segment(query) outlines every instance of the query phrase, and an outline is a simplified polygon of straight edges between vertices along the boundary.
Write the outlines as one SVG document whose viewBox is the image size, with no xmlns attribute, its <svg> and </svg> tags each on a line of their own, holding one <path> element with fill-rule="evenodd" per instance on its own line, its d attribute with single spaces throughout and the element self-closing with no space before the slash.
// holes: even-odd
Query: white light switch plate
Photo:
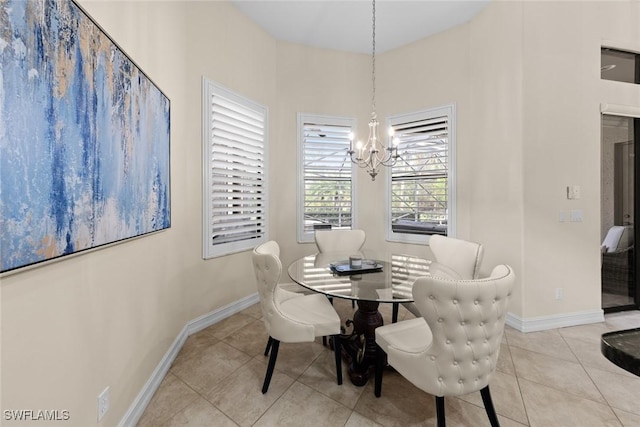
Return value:
<svg viewBox="0 0 640 427">
<path fill-rule="evenodd" d="M 569 185 L 571 186 L 567 186 L 567 199 L 580 199 L 581 194 L 581 190 L 580 186 L 574 185 Z"/>
</svg>

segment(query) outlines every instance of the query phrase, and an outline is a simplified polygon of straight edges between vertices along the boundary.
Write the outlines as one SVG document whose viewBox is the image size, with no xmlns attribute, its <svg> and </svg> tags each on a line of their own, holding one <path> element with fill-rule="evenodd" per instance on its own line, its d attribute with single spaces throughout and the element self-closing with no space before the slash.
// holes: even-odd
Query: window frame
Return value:
<svg viewBox="0 0 640 427">
<path fill-rule="evenodd" d="M 268 153 L 269 116 L 267 107 L 243 96 L 203 76 L 202 83 L 202 151 L 203 166 L 202 170 L 203 186 L 202 190 L 203 200 L 203 259 L 209 259 L 251 250 L 256 246 L 267 241 L 269 237 L 269 206 L 268 202 L 269 192 Z M 255 236 L 236 241 L 217 244 L 211 243 L 213 233 L 212 226 L 213 209 L 212 196 L 213 182 L 211 170 L 213 161 L 212 142 L 214 123 L 212 116 L 213 110 L 212 97 L 216 96 L 239 105 L 263 116 L 262 155 L 262 165 L 261 202 L 262 218 L 260 230 Z"/>
<path fill-rule="evenodd" d="M 447 179 L 447 236 L 456 237 L 456 138 L 456 107 L 455 102 L 438 107 L 389 116 L 385 119 L 387 129 L 398 124 L 447 116 L 448 120 L 448 156 Z M 415 234 L 394 232 L 392 228 L 392 197 L 391 193 L 392 183 L 392 166 L 386 173 L 385 209 L 386 215 L 385 221 L 386 225 L 386 240 L 392 242 L 428 245 L 431 234 Z"/>
<path fill-rule="evenodd" d="M 355 133 L 357 124 L 357 120 L 351 117 L 305 113 L 297 113 L 297 196 L 296 200 L 297 212 L 296 216 L 297 240 L 298 243 L 310 243 L 314 242 L 314 232 L 305 232 L 305 211 L 304 207 L 305 195 L 304 158 L 305 160 L 304 143 L 305 138 L 304 133 L 305 124 L 312 123 L 316 123 L 329 126 L 345 126 L 351 128 L 351 132 Z M 351 229 L 357 228 L 357 176 L 358 176 L 356 168 L 349 158 L 351 174 Z"/>
</svg>

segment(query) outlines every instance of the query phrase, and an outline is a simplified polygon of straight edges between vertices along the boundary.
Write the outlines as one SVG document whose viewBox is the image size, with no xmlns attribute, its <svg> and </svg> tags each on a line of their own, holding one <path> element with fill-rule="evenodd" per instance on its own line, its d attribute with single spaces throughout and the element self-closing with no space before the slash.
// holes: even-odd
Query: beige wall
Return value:
<svg viewBox="0 0 640 427">
<path fill-rule="evenodd" d="M 255 292 L 249 252 L 207 261 L 201 260 L 201 79 L 203 75 L 268 106 L 270 115 L 271 237 L 281 242 L 284 265 L 315 247 L 295 243 L 296 112 L 356 116 L 359 133 L 365 132 L 370 110 L 370 57 L 305 47 L 272 39 L 226 2 L 117 2 L 83 1 L 87 10 L 168 95 L 172 102 L 172 228 L 164 232 L 1 279 L 2 349 L 2 409 L 70 409 L 73 426 L 95 425 L 97 394 L 110 385 L 112 406 L 103 425 L 117 425 L 185 323 Z M 514 266 L 519 280 L 510 311 L 523 319 L 599 310 L 600 178 L 600 102 L 640 106 L 640 88 L 599 80 L 599 48 L 603 38 L 640 47 L 640 2 L 495 2 L 470 23 L 379 56 L 377 101 L 379 117 L 455 103 L 457 111 L 458 200 L 457 235 L 486 244 L 485 268 L 503 261 Z M 384 176 L 372 183 L 364 171 L 359 171 L 359 226 L 367 232 L 369 245 L 384 245 Z M 559 212 L 582 208 L 585 220 L 580 223 L 558 223 Z M 582 199 L 569 201 L 565 196 L 566 185 L 581 185 Z M 428 247 L 393 244 L 396 249 L 412 253 L 428 253 Z M 564 288 L 564 300 L 554 300 L 556 287 Z"/>
<path fill-rule="evenodd" d="M 272 177 L 270 181 L 271 189 L 271 221 L 273 233 L 271 237 L 277 240 L 281 247 L 282 262 L 285 267 L 296 258 L 315 251 L 315 243 L 297 245 L 296 226 L 297 158 L 297 113 L 325 114 L 358 118 L 358 133 L 362 133 L 367 125 L 370 103 L 366 101 L 369 91 L 369 79 L 364 79 L 370 72 L 370 57 L 366 55 L 359 55 L 323 49 L 316 49 L 281 41 L 277 48 L 277 103 L 272 110 L 276 136 L 271 147 L 270 158 Z"/>
<path fill-rule="evenodd" d="M 167 231 L 3 278 L 1 283 L 2 367 L 2 409 L 66 409 L 70 411 L 71 421 L 63 424 L 84 427 L 97 424 L 97 395 L 110 385 L 111 407 L 101 425 L 113 426 L 118 424 L 186 322 L 254 293 L 255 285 L 248 252 L 206 262 L 202 260 L 201 167 L 201 80 L 203 75 L 270 107 L 273 124 L 276 87 L 276 42 L 237 11 L 236 7 L 224 2 L 88 2 L 81 4 L 160 87 L 171 100 L 171 185 L 172 228 Z M 13 425 L 2 418 L 1 425 Z"/>
<path fill-rule="evenodd" d="M 470 116 L 463 122 L 459 121 L 459 126 L 467 127 L 468 147 L 467 162 L 458 169 L 460 184 L 468 186 L 467 193 L 469 200 L 467 232 L 459 236 L 484 243 L 485 251 L 483 270 L 487 274 L 492 267 L 500 263 L 507 263 L 513 267 L 517 276 L 517 283 L 510 305 L 510 312 L 522 317 L 523 307 L 523 285 L 526 279 L 523 269 L 523 185 L 523 125 L 522 12 L 522 2 L 494 2 L 470 23 L 469 43 L 470 65 L 468 72 L 470 83 Z"/>
<path fill-rule="evenodd" d="M 600 305 L 600 169 L 601 141 L 599 105 L 604 102 L 640 105 L 640 87 L 600 79 L 600 47 L 603 40 L 612 40 L 618 43 L 638 45 L 640 38 L 637 25 L 640 18 L 640 5 L 636 2 L 578 2 L 528 3 L 524 4 L 523 46 L 524 94 L 523 134 L 524 160 L 524 267 L 523 318 L 593 310 Z M 583 209 L 584 221 L 577 223 L 559 223 L 559 211 L 567 212 L 573 209 Z M 581 185 L 582 197 L 578 200 L 566 200 L 566 185 Z M 556 301 L 553 291 L 559 287 L 564 288 L 564 301 Z"/>
</svg>

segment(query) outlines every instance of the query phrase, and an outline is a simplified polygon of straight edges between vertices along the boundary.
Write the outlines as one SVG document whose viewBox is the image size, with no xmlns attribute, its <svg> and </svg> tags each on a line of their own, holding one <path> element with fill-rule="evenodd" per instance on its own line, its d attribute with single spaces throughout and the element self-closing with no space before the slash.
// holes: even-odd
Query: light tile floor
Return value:
<svg viewBox="0 0 640 427">
<path fill-rule="evenodd" d="M 270 388 L 264 396 L 261 392 L 267 359 L 263 354 L 267 338 L 257 304 L 188 338 L 170 370 L 140 420 L 138 426 L 332 426 L 436 426 L 434 397 L 416 388 L 394 371 L 385 372 L 382 398 L 375 399 L 371 380 L 364 388 L 350 384 L 344 365 L 345 380 L 342 386 L 336 385 L 333 355 L 319 340 L 306 344 L 282 344 Z M 490 384 L 495 407 L 503 427 L 517 426 L 566 427 L 640 426 L 640 379 L 610 363 L 600 353 L 600 337 L 603 332 L 640 327 L 640 311 L 608 314 L 604 323 L 593 324 L 525 334 L 506 327 L 497 370 Z M 447 426 L 489 426 L 479 392 L 460 397 L 445 399 Z M 335 306 L 342 319 L 352 318 L 353 310 L 349 301 L 334 299 Z M 387 304 L 380 307 L 386 323 L 391 321 L 391 305 Z M 401 307 L 400 319 L 413 316 Z"/>
</svg>

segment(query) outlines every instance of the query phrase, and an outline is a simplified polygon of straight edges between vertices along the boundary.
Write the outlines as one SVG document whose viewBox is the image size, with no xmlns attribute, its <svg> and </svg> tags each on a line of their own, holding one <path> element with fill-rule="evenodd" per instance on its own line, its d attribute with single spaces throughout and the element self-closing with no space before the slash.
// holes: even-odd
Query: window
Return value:
<svg viewBox="0 0 640 427">
<path fill-rule="evenodd" d="M 636 84 L 640 84 L 640 54 L 635 52 L 606 47 L 601 47 L 601 78 L 603 79 L 623 82 Z"/>
<path fill-rule="evenodd" d="M 455 140 L 454 123 L 455 105 L 449 105 L 444 107 L 407 114 L 390 117 L 387 124 L 394 129 L 399 158 L 388 174 L 388 240 L 392 241 L 414 243 L 427 243 L 429 234 L 454 235 L 455 201 Z"/>
<path fill-rule="evenodd" d="M 348 153 L 350 146 L 350 136 L 355 126 L 355 120 L 350 118 L 302 114 L 298 114 L 298 145 L 299 149 L 298 174 L 298 242 L 312 242 L 314 227 L 351 228 L 354 224 L 355 209 L 354 198 L 355 190 L 354 169 Z"/>
<path fill-rule="evenodd" d="M 267 108 L 244 98 L 225 88 L 204 78 L 203 83 L 203 218 L 203 255 L 205 259 L 251 249 L 267 239 Z"/>
</svg>

